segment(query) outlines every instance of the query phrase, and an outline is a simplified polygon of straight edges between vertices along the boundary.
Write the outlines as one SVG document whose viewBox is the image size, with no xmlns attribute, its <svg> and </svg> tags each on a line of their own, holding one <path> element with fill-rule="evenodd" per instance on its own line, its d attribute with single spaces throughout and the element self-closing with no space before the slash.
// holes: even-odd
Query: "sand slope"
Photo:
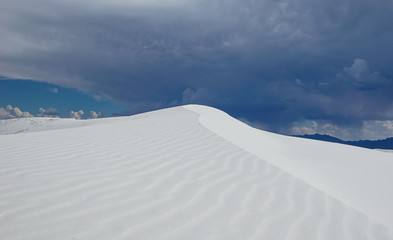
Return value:
<svg viewBox="0 0 393 240">
<path fill-rule="evenodd" d="M 218 135 L 200 123 L 200 113 L 177 107 L 130 117 L 111 119 L 89 125 L 55 130 L 0 136 L 0 239 L 299 239 L 303 240 L 312 239 L 393 239 L 391 230 L 362 213 L 321 191 L 315 187 Z"/>
<path fill-rule="evenodd" d="M 393 155 L 384 152 L 340 144 L 286 136 L 276 134 L 252 128 L 221 111 L 209 107 L 197 105 L 190 105 L 185 107 L 199 113 L 201 123 L 213 132 L 249 152 L 288 172 L 373 218 L 393 228 Z"/>
<path fill-rule="evenodd" d="M 104 118 L 98 119 L 80 120 L 68 118 L 31 117 L 33 118 L 18 118 L 12 119 L 0 120 L 0 135 L 19 134 L 52 130 L 61 129 L 80 127 L 101 123 L 109 121 L 113 122 L 121 119 L 121 117 L 117 118 Z"/>
</svg>

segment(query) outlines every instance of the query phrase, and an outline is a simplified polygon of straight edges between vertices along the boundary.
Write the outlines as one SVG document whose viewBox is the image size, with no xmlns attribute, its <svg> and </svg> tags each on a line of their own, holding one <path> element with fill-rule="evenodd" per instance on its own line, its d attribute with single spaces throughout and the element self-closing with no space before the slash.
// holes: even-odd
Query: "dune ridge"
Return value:
<svg viewBox="0 0 393 240">
<path fill-rule="evenodd" d="M 64 129 L 0 136 L 0 239 L 300 239 L 357 239 L 393 239 L 391 229 L 323 192 L 295 176 L 286 172 L 260 157 L 247 151 L 210 130 L 199 122 L 200 114 L 182 107 L 177 107 L 129 117 Z"/>
<path fill-rule="evenodd" d="M 276 134 L 256 129 L 249 126 L 233 118 L 221 111 L 206 106 L 196 105 L 187 105 L 186 108 L 200 114 L 199 121 L 211 131 L 234 144 L 314 186 L 319 189 L 386 225 L 393 229 L 393 189 L 391 185 L 393 181 L 393 156 L 387 152 L 378 151 L 357 147 L 293 137 Z"/>
</svg>

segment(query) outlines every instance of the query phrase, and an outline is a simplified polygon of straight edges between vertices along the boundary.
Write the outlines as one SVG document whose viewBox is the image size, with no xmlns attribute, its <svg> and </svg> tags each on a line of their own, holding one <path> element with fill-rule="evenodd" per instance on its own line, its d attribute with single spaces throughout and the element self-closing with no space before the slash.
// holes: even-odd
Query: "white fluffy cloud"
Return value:
<svg viewBox="0 0 393 240">
<path fill-rule="evenodd" d="M 101 112 L 97 113 L 94 111 L 90 111 L 90 118 L 93 119 L 99 118 L 103 116 L 103 113 Z"/>
<path fill-rule="evenodd" d="M 386 138 L 391 137 L 393 136 L 393 120 L 387 120 L 383 121 L 377 120 L 373 120 L 375 121 L 364 121 L 362 131 L 363 135 L 363 139 L 382 139 Z"/>
<path fill-rule="evenodd" d="M 21 118 L 34 117 L 33 115 L 28 112 L 24 112 L 22 111 L 17 107 L 12 107 L 11 105 L 7 105 L 6 108 L 0 108 L 0 119 L 4 119 Z"/>
<path fill-rule="evenodd" d="M 59 117 L 59 111 L 56 109 L 51 107 L 47 109 L 41 108 L 39 108 L 39 112 L 41 112 L 35 116 L 40 117 Z"/>
<path fill-rule="evenodd" d="M 84 111 L 82 110 L 80 110 L 76 112 L 72 111 L 70 113 L 70 117 L 73 118 L 78 119 L 82 119 L 80 118 L 84 115 Z"/>
<path fill-rule="evenodd" d="M 292 127 L 291 132 L 291 134 L 296 135 L 303 135 L 308 134 L 306 135 L 311 135 L 317 133 L 312 128 L 303 126 L 302 127 L 294 126 L 296 127 Z"/>
<path fill-rule="evenodd" d="M 72 111 L 70 113 L 70 117 L 73 118 L 78 119 L 82 119 L 82 118 L 85 114 L 86 113 L 82 110 L 80 110 L 76 112 Z M 90 117 L 84 117 L 87 118 L 94 119 L 103 117 L 103 113 L 101 112 L 90 111 Z"/>
<path fill-rule="evenodd" d="M 383 126 L 387 129 L 393 132 L 393 120 L 389 121 L 386 121 L 382 122 L 382 126 Z"/>
</svg>

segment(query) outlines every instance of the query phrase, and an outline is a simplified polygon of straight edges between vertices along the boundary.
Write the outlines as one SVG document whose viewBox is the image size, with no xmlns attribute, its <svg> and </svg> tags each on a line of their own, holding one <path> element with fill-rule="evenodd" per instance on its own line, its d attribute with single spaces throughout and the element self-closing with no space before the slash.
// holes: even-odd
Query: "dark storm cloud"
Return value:
<svg viewBox="0 0 393 240">
<path fill-rule="evenodd" d="M 391 27 L 393 3 L 388 0 L 311 1 L 307 0 L 292 1 L 214 0 L 110 1 L 83 1 L 14 1 L 2 0 L 0 14 L 0 75 L 38 80 L 88 91 L 99 92 L 112 99 L 128 104 L 131 113 L 192 102 L 213 105 L 236 115 L 263 122 L 275 129 L 300 119 L 323 119 L 339 123 L 351 124 L 365 119 L 383 119 L 392 118 L 392 101 L 388 98 L 392 94 L 393 58 L 393 31 Z"/>
</svg>

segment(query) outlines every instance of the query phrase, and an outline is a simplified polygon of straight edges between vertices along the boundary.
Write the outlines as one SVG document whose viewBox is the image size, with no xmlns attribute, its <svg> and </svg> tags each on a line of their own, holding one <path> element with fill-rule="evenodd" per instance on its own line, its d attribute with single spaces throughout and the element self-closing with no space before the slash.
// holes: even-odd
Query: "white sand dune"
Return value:
<svg viewBox="0 0 393 240">
<path fill-rule="evenodd" d="M 393 159 L 391 155 L 383 152 L 340 144 L 324 142 L 301 138 L 289 137 L 255 129 L 229 116 L 222 111 L 204 106 L 190 105 L 188 108 L 201 114 L 200 122 L 213 132 L 240 147 L 316 187 L 374 218 L 388 225 L 393 229 Z"/>
<path fill-rule="evenodd" d="M 43 119 L 42 127 L 34 132 L 0 136 L 0 239 L 270 239 L 326 239 L 330 240 L 349 239 L 393 239 L 389 215 L 392 209 L 383 200 L 379 201 L 378 196 L 391 197 L 392 189 L 381 189 L 389 184 L 380 182 L 386 172 L 393 172 L 392 164 L 384 162 L 388 159 L 393 160 L 391 154 L 339 145 L 338 150 L 335 145 L 314 141 L 305 141 L 264 132 L 244 126 L 220 111 L 206 107 L 193 105 L 156 111 L 134 116 L 101 120 L 86 120 L 81 124 L 71 124 L 51 131 Z M 358 166 L 357 159 L 363 162 L 370 158 L 380 167 L 371 166 L 364 177 L 370 181 L 363 191 L 347 188 L 357 183 L 359 173 L 355 170 L 353 182 L 351 173 L 342 179 L 340 174 Z M 367 199 L 357 206 L 349 195 Z M 331 191 L 341 179 L 344 183 L 337 191 Z M 257 133 L 261 137 L 251 138 L 248 131 Z M 20 125 L 26 125 L 25 132 L 32 131 L 21 119 Z M 319 168 L 325 168 L 329 174 L 322 175 Z M 259 151 L 247 147 L 246 140 L 250 146 L 258 146 Z M 386 214 L 379 213 L 378 208 L 386 208 Z M 377 190 L 368 192 L 373 184 L 383 184 L 374 186 Z M 344 170 L 340 170 L 339 160 L 343 161 Z M 311 157 L 317 161 L 308 166 Z M 367 208 L 374 201 L 375 207 Z M 316 174 L 304 174 L 316 170 Z M 371 194 L 380 194 L 373 197 L 367 197 Z M 338 169 L 332 169 L 333 162 Z M 337 194 L 347 190 L 347 194 Z"/>
<path fill-rule="evenodd" d="M 52 130 L 59 129 L 63 129 L 77 127 L 81 127 L 98 123 L 109 121 L 114 121 L 114 119 L 105 119 L 107 118 L 99 119 L 91 119 L 87 121 L 83 120 L 84 121 L 69 118 L 65 118 L 34 117 L 30 118 L 16 118 L 12 119 L 0 120 L 0 135 L 18 134 L 23 133 L 35 132 Z"/>
</svg>

